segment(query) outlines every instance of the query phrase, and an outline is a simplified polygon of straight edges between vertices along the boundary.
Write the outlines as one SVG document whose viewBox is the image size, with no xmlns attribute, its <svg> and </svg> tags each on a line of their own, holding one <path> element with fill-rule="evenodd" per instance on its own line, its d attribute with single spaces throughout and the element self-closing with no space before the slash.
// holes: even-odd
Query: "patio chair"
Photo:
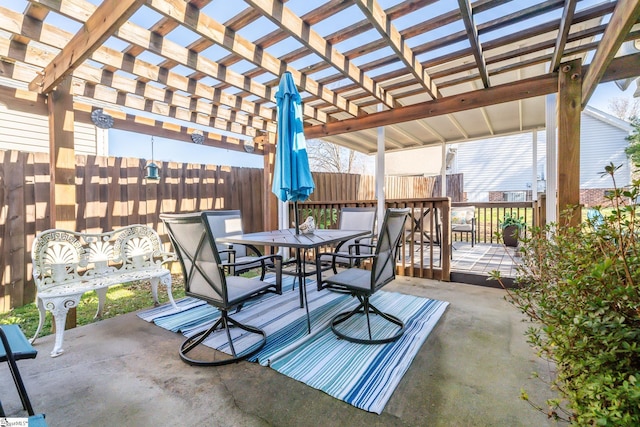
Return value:
<svg viewBox="0 0 640 427">
<path fill-rule="evenodd" d="M 220 310 L 221 316 L 210 328 L 197 333 L 183 341 L 179 351 L 181 359 L 190 365 L 203 366 L 218 366 L 240 361 L 257 353 L 266 344 L 266 334 L 262 329 L 241 323 L 230 316 L 229 311 L 235 308 L 237 314 L 245 302 L 267 292 L 282 293 L 281 256 L 277 255 L 263 256 L 250 262 L 268 260 L 276 265 L 276 282 L 272 284 L 260 280 L 226 274 L 234 269 L 242 269 L 245 265 L 238 263 L 222 262 L 214 234 L 214 227 L 219 219 L 213 211 L 206 211 L 201 213 L 179 214 L 163 214 L 159 216 L 167 228 L 168 234 L 179 259 L 184 277 L 186 295 L 203 300 Z M 192 358 L 187 355 L 219 328 L 224 331 L 231 357 L 220 360 L 205 360 Z M 261 341 L 248 343 L 248 334 L 241 334 L 246 349 L 237 352 L 235 346 L 238 336 L 232 336 L 232 325 L 257 336 Z"/>
<path fill-rule="evenodd" d="M 266 265 L 261 253 L 254 245 L 238 245 L 218 244 L 217 246 L 222 262 L 228 262 L 231 264 L 242 264 L 229 273 L 235 275 L 239 275 L 245 272 L 259 267 L 261 271 L 260 279 L 264 280 L 266 269 Z M 240 210 L 211 210 L 208 216 L 210 220 L 212 233 L 216 238 L 225 237 L 231 235 L 243 234 L 242 219 Z M 233 254 L 234 259 L 229 259 L 229 254 Z M 233 249 L 233 252 L 227 252 L 228 249 Z"/>
<path fill-rule="evenodd" d="M 410 212 L 410 209 L 387 209 L 381 231 L 377 239 L 375 250 L 372 254 L 349 255 L 349 257 L 362 260 L 368 258 L 372 260 L 371 270 L 353 267 L 323 279 L 319 267 L 324 257 L 331 257 L 344 256 L 344 254 L 328 253 L 322 253 L 317 255 L 318 274 L 317 281 L 321 284 L 321 288 L 332 287 L 348 291 L 360 301 L 359 305 L 350 312 L 342 312 L 333 318 L 331 324 L 332 331 L 339 337 L 351 342 L 366 344 L 379 344 L 391 342 L 400 338 L 404 332 L 404 323 L 397 317 L 383 312 L 370 303 L 370 297 L 377 291 L 390 282 L 395 279 L 397 251 L 403 234 L 405 222 Z M 382 319 L 397 326 L 397 330 L 391 335 L 383 337 L 373 337 L 370 319 L 372 313 L 378 315 Z M 367 336 L 359 332 L 362 328 L 357 327 L 360 323 L 355 320 L 347 323 L 356 332 L 352 333 L 341 330 L 339 326 L 360 313 L 366 317 Z"/>
<path fill-rule="evenodd" d="M 339 230 L 370 230 L 370 234 L 361 237 L 340 242 L 335 248 L 333 252 L 336 256 L 331 257 L 331 263 L 322 267 L 322 272 L 331 269 L 337 274 L 337 265 L 358 266 L 361 260 L 349 257 L 350 254 L 372 254 L 371 244 L 375 235 L 375 223 L 378 210 L 374 207 L 346 207 L 340 210 Z M 341 256 L 342 253 L 347 256 Z"/>
<path fill-rule="evenodd" d="M 7 362 L 24 409 L 26 410 L 29 416 L 29 426 L 46 426 L 43 414 L 35 414 L 18 368 L 16 361 L 26 359 L 34 359 L 37 355 L 37 350 L 31 345 L 18 325 L 12 324 L 7 325 L 0 325 L 0 340 L 3 344 L 0 348 L 0 362 Z M 0 417 L 6 417 L 4 410 L 0 402 Z"/>
<path fill-rule="evenodd" d="M 431 244 L 439 246 L 441 239 L 441 222 L 439 209 L 432 207 L 425 207 L 421 208 L 413 208 L 410 217 L 405 223 L 404 240 L 405 243 L 413 242 L 416 247 L 416 251 L 420 249 L 419 245 L 426 244 Z"/>
<path fill-rule="evenodd" d="M 475 210 L 475 206 L 463 206 L 461 207 L 451 207 L 451 232 L 470 233 L 471 237 L 471 246 L 474 247 L 475 243 L 476 225 Z"/>
</svg>

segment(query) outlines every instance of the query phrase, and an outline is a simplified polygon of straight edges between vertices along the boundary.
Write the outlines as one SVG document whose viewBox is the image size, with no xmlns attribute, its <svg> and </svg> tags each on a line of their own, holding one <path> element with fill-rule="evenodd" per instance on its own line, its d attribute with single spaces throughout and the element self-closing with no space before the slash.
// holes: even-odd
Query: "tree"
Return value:
<svg viewBox="0 0 640 427">
<path fill-rule="evenodd" d="M 356 173 L 363 174 L 365 171 L 366 156 L 354 150 L 345 148 L 322 140 L 309 140 L 307 146 L 307 150 L 310 163 L 311 169 L 315 171 L 342 173 Z"/>
<path fill-rule="evenodd" d="M 624 150 L 627 155 L 637 167 L 640 167 L 640 116 L 635 116 L 630 119 L 633 129 L 630 135 L 626 138 L 629 142 L 629 146 Z"/>
<path fill-rule="evenodd" d="M 640 117 L 640 99 L 633 99 L 625 97 L 615 97 L 608 100 L 608 108 L 612 113 L 612 114 L 621 119 L 626 120 L 632 117 Z"/>
</svg>

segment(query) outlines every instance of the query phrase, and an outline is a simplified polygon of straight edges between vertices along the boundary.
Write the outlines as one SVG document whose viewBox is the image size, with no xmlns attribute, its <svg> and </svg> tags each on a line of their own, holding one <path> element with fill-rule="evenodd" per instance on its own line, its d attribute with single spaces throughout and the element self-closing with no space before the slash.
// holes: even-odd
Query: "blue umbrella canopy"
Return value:
<svg viewBox="0 0 640 427">
<path fill-rule="evenodd" d="M 275 96 L 277 104 L 277 143 L 274 176 L 272 186 L 272 191 L 281 201 L 305 201 L 313 191 L 315 187 L 310 170 L 307 152 L 306 141 L 303 131 L 303 122 L 301 98 L 290 72 L 286 72 L 282 75 L 279 85 L 278 91 Z"/>
</svg>

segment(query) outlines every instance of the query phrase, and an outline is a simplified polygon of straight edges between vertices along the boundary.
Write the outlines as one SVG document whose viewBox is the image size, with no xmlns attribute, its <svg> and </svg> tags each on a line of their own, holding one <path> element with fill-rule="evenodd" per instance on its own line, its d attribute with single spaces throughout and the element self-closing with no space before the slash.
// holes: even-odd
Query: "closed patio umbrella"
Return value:
<svg viewBox="0 0 640 427">
<path fill-rule="evenodd" d="M 303 124 L 301 98 L 290 72 L 286 72 L 282 75 L 279 85 L 278 91 L 275 96 L 277 104 L 277 143 L 272 192 L 282 201 L 293 201 L 296 233 L 299 233 L 299 223 L 297 201 L 306 201 L 315 188 L 310 170 L 306 146 L 306 141 L 303 131 Z"/>
</svg>

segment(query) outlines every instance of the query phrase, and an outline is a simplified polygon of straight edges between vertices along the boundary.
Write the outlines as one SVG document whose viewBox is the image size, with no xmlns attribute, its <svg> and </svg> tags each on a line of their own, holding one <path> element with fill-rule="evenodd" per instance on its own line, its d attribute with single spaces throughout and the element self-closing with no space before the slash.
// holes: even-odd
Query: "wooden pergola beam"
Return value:
<svg viewBox="0 0 640 427">
<path fill-rule="evenodd" d="M 546 95 L 557 91 L 557 72 L 549 74 L 492 87 L 402 107 L 387 111 L 372 113 L 363 117 L 325 124 L 305 127 L 305 138 L 320 138 L 383 126 L 463 111 L 516 100 Z M 602 82 L 637 76 L 640 65 L 640 54 L 635 54 L 613 59 L 601 80 Z M 589 70 L 589 65 L 582 70 Z"/>
<path fill-rule="evenodd" d="M 298 70 L 294 69 L 233 31 L 229 30 L 225 26 L 206 15 L 196 8 L 185 2 L 169 2 L 165 0 L 148 0 L 147 5 L 159 13 L 171 17 L 187 28 L 201 36 L 206 37 L 235 54 L 252 63 L 265 69 L 276 76 L 280 76 L 285 71 L 290 71 L 296 83 L 302 90 L 332 103 L 342 110 L 353 116 L 357 116 L 361 113 L 359 107 L 348 100 L 316 82 Z M 265 99 L 271 99 L 267 95 Z"/>
<path fill-rule="evenodd" d="M 559 216 L 560 224 L 564 226 L 577 226 L 581 223 L 580 196 L 580 136 L 582 73 L 581 60 L 577 59 L 561 65 L 558 72 L 558 86 L 557 113 L 558 117 L 557 124 L 558 128 L 557 161 L 559 165 L 557 178 L 558 186 L 558 210 L 560 214 L 567 213 L 567 210 L 572 209 L 568 217 Z"/>
<path fill-rule="evenodd" d="M 600 82 L 608 67 L 629 32 L 640 16 L 640 1 L 636 0 L 619 0 L 617 3 L 609 22 L 592 60 L 582 82 L 582 108 L 586 107 L 589 100 L 595 89 Z"/>
<path fill-rule="evenodd" d="M 114 128 L 131 132 L 162 137 L 192 143 L 190 134 L 196 129 L 172 123 L 105 108 L 104 111 L 112 116 L 114 120 Z M 48 107 L 45 96 L 37 93 L 8 87 L 0 85 L 0 101 L 9 105 L 14 110 L 43 115 L 48 114 Z M 245 152 L 242 140 L 232 137 L 211 132 L 203 132 L 205 139 L 203 145 L 240 152 Z M 80 101 L 74 101 L 73 106 L 75 121 L 88 124 L 92 123 L 90 115 L 96 107 Z M 260 145 L 256 145 L 254 154 L 263 155 L 263 149 Z"/>
<path fill-rule="evenodd" d="M 38 90 L 44 93 L 48 93 L 63 79 L 86 59 L 144 4 L 146 0 L 104 0 L 85 23 L 81 29 L 44 69 L 42 75 L 33 80 L 29 86 L 29 90 Z"/>
<path fill-rule="evenodd" d="M 467 93 L 451 96 L 381 112 L 373 113 L 360 118 L 343 120 L 338 122 L 312 126 L 305 128 L 305 135 L 307 139 L 324 137 L 367 129 L 431 117 L 438 116 L 520 99 L 545 95 L 554 92 L 557 88 L 557 74 L 550 74 L 513 83 L 496 86 Z"/>
<path fill-rule="evenodd" d="M 105 46 L 101 46 L 89 58 L 105 65 L 102 71 L 90 66 L 85 63 L 77 67 L 75 73 L 82 68 L 88 71 L 88 81 L 98 84 L 103 80 L 111 80 L 115 76 L 111 70 L 122 69 L 138 77 L 137 81 L 121 75 L 117 81 L 129 81 L 131 86 L 139 88 L 135 92 L 144 92 L 148 81 L 157 81 L 167 86 L 168 90 L 188 92 L 192 92 L 197 98 L 210 101 L 216 105 L 224 105 L 230 109 L 221 109 L 222 113 L 228 115 L 230 111 L 242 111 L 248 114 L 258 116 L 270 121 L 275 121 L 275 110 L 262 107 L 252 102 L 173 72 Z M 34 44 L 27 46 L 28 40 L 35 40 L 45 45 L 62 48 L 74 35 L 53 27 L 46 23 L 37 23 L 31 20 L 24 20 L 20 27 L 20 34 L 30 39 L 20 43 L 0 38 L 0 55 L 16 58 L 20 58 L 29 64 L 43 67 L 53 59 L 54 54 L 39 48 Z M 10 32 L 17 31 L 10 23 L 19 21 L 19 14 L 0 6 L 0 29 Z"/>
<path fill-rule="evenodd" d="M 148 30 L 136 25 L 131 22 L 127 22 L 117 30 L 114 36 L 140 47 L 152 53 L 174 61 L 179 64 L 193 69 L 216 80 L 224 82 L 232 86 L 246 91 L 258 97 L 268 99 L 272 96 L 272 90 L 259 82 L 247 79 L 245 76 L 219 64 L 203 56 L 197 55 L 187 49 L 168 39 L 163 39 L 159 41 L 157 37 Z M 91 15 L 91 11 L 95 10 L 95 6 L 85 0 L 29 0 L 35 1 L 64 16 L 82 22 Z M 327 122 L 326 114 L 313 108 L 303 105 L 303 112 L 307 117 L 311 117 L 318 121 Z M 228 95 L 220 92 L 222 97 Z M 233 99 L 239 100 L 239 96 Z"/>
<path fill-rule="evenodd" d="M 245 0 L 245 2 L 262 12 L 265 17 L 281 28 L 313 52 L 325 60 L 346 77 L 357 83 L 369 94 L 389 107 L 393 108 L 395 104 L 393 97 L 336 49 L 313 29 L 309 24 L 305 22 L 290 10 L 279 0 Z"/>
<path fill-rule="evenodd" d="M 118 106 L 159 114 L 167 117 L 212 127 L 212 128 L 251 136 L 255 136 L 265 123 L 254 117 L 246 115 L 239 115 L 234 112 L 219 110 L 213 105 L 204 103 L 198 99 L 189 99 L 181 95 L 168 92 L 153 86 L 147 87 L 147 91 L 141 94 L 135 91 L 135 83 L 132 88 L 125 82 L 123 87 L 115 76 L 111 87 L 104 84 L 93 84 L 82 78 L 88 75 L 84 65 L 77 68 L 72 75 L 82 77 L 74 80 L 72 88 L 73 95 L 86 97 Z M 33 69 L 18 63 L 10 64 L 0 60 L 0 73 L 17 81 L 29 82 L 36 75 Z M 275 124 L 269 123 L 266 129 L 275 129 Z M 0 55 L 4 49 L 0 41 Z M 167 97 L 162 97 L 163 92 Z M 123 90 L 114 89 L 119 87 Z M 141 81 L 140 85 L 145 86 Z M 135 92 L 127 92 L 131 90 Z"/>
<path fill-rule="evenodd" d="M 550 62 L 549 72 L 557 71 L 559 65 L 564 52 L 574 14 L 576 5 L 578 0 L 567 0 L 565 3 L 561 19 L 552 59 Z"/>
<path fill-rule="evenodd" d="M 405 39 L 395 27 L 386 13 L 376 0 L 355 0 L 356 4 L 367 18 L 373 25 L 383 38 L 394 51 L 405 65 L 410 72 L 427 91 L 432 98 L 436 99 L 442 96 L 439 91 L 437 85 L 433 81 L 414 53 L 408 45 Z"/>
<path fill-rule="evenodd" d="M 485 58 L 480 40 L 479 41 L 478 29 L 474 21 L 472 7 L 469 0 L 458 0 L 462 18 L 468 37 L 479 74 L 485 88 L 488 88 L 490 85 Z"/>
</svg>

